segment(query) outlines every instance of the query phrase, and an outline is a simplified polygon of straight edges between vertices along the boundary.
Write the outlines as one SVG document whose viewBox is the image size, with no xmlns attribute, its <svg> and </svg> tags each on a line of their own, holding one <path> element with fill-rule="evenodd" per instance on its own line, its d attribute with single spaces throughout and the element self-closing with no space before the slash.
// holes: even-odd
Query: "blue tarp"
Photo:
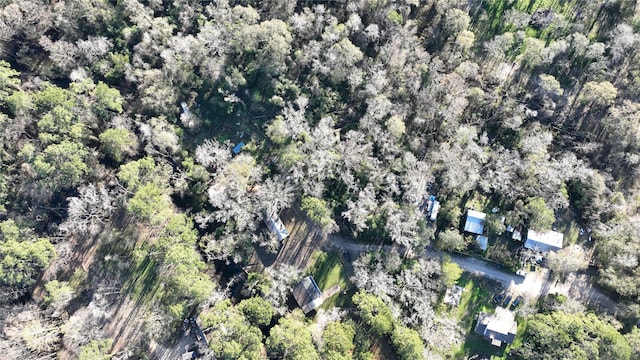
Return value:
<svg viewBox="0 0 640 360">
<path fill-rule="evenodd" d="M 245 143 L 243 142 L 239 142 L 233 149 L 233 153 L 235 154 L 239 154 L 242 149 L 245 145 Z"/>
</svg>

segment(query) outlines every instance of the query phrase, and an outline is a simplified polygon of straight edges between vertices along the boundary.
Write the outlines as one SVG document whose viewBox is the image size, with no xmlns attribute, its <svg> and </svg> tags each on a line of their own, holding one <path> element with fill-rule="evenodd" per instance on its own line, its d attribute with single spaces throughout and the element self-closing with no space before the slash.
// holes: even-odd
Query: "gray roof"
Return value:
<svg viewBox="0 0 640 360">
<path fill-rule="evenodd" d="M 555 231 L 537 232 L 533 230 L 528 230 L 527 234 L 527 238 L 525 242 L 524 247 L 529 249 L 541 251 L 545 252 L 549 251 L 553 251 L 562 249 L 563 245 L 563 234 Z"/>
<path fill-rule="evenodd" d="M 479 313 L 477 317 L 477 323 L 475 328 L 475 332 L 491 342 L 494 346 L 500 346 L 504 343 L 511 344 L 515 338 L 517 331 L 517 325 L 514 314 L 505 308 L 498 307 L 494 314 Z"/>
<path fill-rule="evenodd" d="M 289 236 L 289 232 L 288 232 L 280 218 L 276 212 L 273 212 L 266 217 L 264 221 L 268 228 L 271 233 L 275 234 L 280 241 Z"/>
<path fill-rule="evenodd" d="M 484 228 L 484 222 L 486 218 L 486 214 L 484 213 L 473 210 L 468 210 L 465 224 L 464 231 L 471 233 L 480 235 L 483 234 Z"/>
<path fill-rule="evenodd" d="M 295 299 L 305 314 L 317 308 L 322 304 L 323 300 L 321 291 L 312 276 L 307 276 L 301 280 L 298 284 L 296 284 L 293 290 L 293 294 Z"/>
</svg>

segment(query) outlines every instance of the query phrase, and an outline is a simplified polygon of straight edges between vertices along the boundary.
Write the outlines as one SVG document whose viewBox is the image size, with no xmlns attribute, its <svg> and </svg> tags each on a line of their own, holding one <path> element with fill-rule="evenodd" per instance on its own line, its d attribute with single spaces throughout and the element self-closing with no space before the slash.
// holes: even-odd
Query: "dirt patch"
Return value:
<svg viewBox="0 0 640 360">
<path fill-rule="evenodd" d="M 306 269 L 312 259 L 312 255 L 317 251 L 321 249 L 325 244 L 327 236 L 319 227 L 305 217 L 295 206 L 284 211 L 280 215 L 282 220 L 290 235 L 282 241 L 282 245 L 277 254 L 271 256 L 257 252 L 253 256 L 250 262 L 251 266 L 247 269 L 248 271 L 261 272 L 267 267 L 283 265 L 291 265 L 298 269 L 302 270 Z"/>
</svg>

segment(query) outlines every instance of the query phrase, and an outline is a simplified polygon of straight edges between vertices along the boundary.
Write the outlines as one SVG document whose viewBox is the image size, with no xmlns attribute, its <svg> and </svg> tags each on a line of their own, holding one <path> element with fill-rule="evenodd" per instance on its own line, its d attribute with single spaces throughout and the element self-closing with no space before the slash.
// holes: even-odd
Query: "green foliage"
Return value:
<svg viewBox="0 0 640 360">
<path fill-rule="evenodd" d="M 0 102 L 4 102 L 11 93 L 15 91 L 19 87 L 20 83 L 20 79 L 17 77 L 21 74 L 19 72 L 11 68 L 10 64 L 4 60 L 0 60 Z"/>
<path fill-rule="evenodd" d="M 540 197 L 528 198 L 524 209 L 528 223 L 529 228 L 539 231 L 549 230 L 555 221 L 554 211 L 552 209 L 548 208 L 544 199 Z"/>
<path fill-rule="evenodd" d="M 318 353 L 313 344 L 311 334 L 305 321 L 304 315 L 300 309 L 296 309 L 279 320 L 277 325 L 272 328 L 266 342 L 267 353 L 270 358 L 276 358 L 286 360 L 317 360 L 320 358 Z"/>
<path fill-rule="evenodd" d="M 631 360 L 640 360 L 640 328 L 634 326 L 630 332 L 624 335 L 629 344 L 631 348 Z"/>
<path fill-rule="evenodd" d="M 402 13 L 401 15 L 397 10 L 392 10 L 387 13 L 387 17 L 391 23 L 398 25 L 401 25 L 403 21 Z"/>
<path fill-rule="evenodd" d="M 598 256 L 603 265 L 600 270 L 598 279 L 600 283 L 619 294 L 620 296 L 628 298 L 636 298 L 640 293 L 640 276 L 639 265 L 637 260 L 638 252 L 637 248 L 638 240 L 638 225 L 626 219 L 617 219 L 608 223 L 609 230 L 595 232 L 594 236 L 600 244 Z"/>
<path fill-rule="evenodd" d="M 347 271 L 345 267 L 340 253 L 333 251 L 328 253 L 319 251 L 312 255 L 313 259 L 313 266 L 306 270 L 306 274 L 312 275 L 320 288 L 325 290 L 337 285 L 342 289 L 348 289 L 350 285 Z M 329 309 L 336 305 L 336 302 L 345 301 L 347 297 L 341 297 L 339 293 L 326 299 L 323 303 L 322 308 Z"/>
<path fill-rule="evenodd" d="M 382 336 L 389 335 L 393 329 L 394 325 L 394 320 L 390 308 L 378 296 L 361 291 L 353 295 L 352 300 L 358 310 L 358 314 L 369 328 L 372 333 L 378 336 Z"/>
<path fill-rule="evenodd" d="M 289 130 L 286 125 L 283 116 L 276 116 L 272 123 L 268 126 L 266 132 L 270 140 L 276 144 L 281 145 L 285 143 L 288 139 L 290 135 Z"/>
<path fill-rule="evenodd" d="M 485 229 L 491 234 L 501 234 L 506 231 L 506 227 L 501 220 L 501 215 L 497 214 L 488 214 L 484 222 Z"/>
<path fill-rule="evenodd" d="M 442 263 L 442 268 L 445 278 L 445 286 L 449 287 L 455 284 L 460 278 L 462 276 L 463 270 L 459 265 L 449 260 Z"/>
<path fill-rule="evenodd" d="M 138 217 L 153 224 L 159 224 L 170 216 L 171 212 L 171 203 L 167 195 L 164 190 L 155 184 L 151 183 L 147 183 L 139 187 L 132 198 L 128 202 L 127 210 Z"/>
<path fill-rule="evenodd" d="M 325 359 L 333 360 L 344 359 L 350 359 L 354 346 L 355 329 L 351 323 L 344 323 L 335 321 L 330 323 L 326 326 L 322 336 L 323 345 L 322 352 Z"/>
<path fill-rule="evenodd" d="M 112 128 L 104 131 L 99 137 L 103 151 L 115 161 L 121 163 L 125 155 L 133 155 L 136 153 L 136 149 L 138 145 L 136 136 L 126 129 Z"/>
<path fill-rule="evenodd" d="M 167 293 L 166 297 L 172 302 L 186 299 L 198 303 L 205 301 L 211 294 L 215 287 L 208 275 L 204 271 L 206 264 L 200 258 L 200 256 L 193 247 L 185 244 L 178 244 L 168 249 L 164 257 L 163 268 L 163 272 L 167 289 Z"/>
<path fill-rule="evenodd" d="M 590 81 L 585 84 L 582 90 L 579 100 L 584 103 L 592 103 L 593 105 L 602 107 L 612 105 L 617 96 L 618 92 L 616 88 L 609 81 L 605 81 L 601 82 Z"/>
<path fill-rule="evenodd" d="M 326 227 L 330 226 L 334 222 L 331 216 L 331 212 L 324 200 L 313 197 L 303 197 L 301 208 L 311 220 L 322 227 Z"/>
<path fill-rule="evenodd" d="M 130 61 L 129 56 L 125 54 L 117 53 L 110 53 L 109 56 L 110 64 L 106 64 L 104 65 L 108 68 L 104 74 L 105 78 L 112 81 L 116 81 L 123 77 L 125 71 L 125 67 Z"/>
<path fill-rule="evenodd" d="M 579 313 L 568 314 L 556 311 L 550 314 L 537 314 L 528 320 L 525 335 L 525 341 L 521 348 L 517 349 L 515 358 L 536 360 L 541 359 L 582 359 L 586 360 L 611 359 L 627 360 L 631 358 L 631 347 L 624 337 L 611 325 L 599 319 L 596 315 Z"/>
<path fill-rule="evenodd" d="M 451 251 L 460 251 L 466 249 L 467 245 L 462 235 L 456 230 L 452 229 L 448 229 L 439 233 L 437 239 L 437 247 L 442 250 Z"/>
<path fill-rule="evenodd" d="M 85 128 L 84 124 L 78 122 L 73 112 L 68 109 L 61 106 L 57 106 L 48 112 L 39 120 L 37 124 L 39 132 L 38 137 L 45 144 L 54 143 L 58 143 L 64 140 L 74 140 L 76 141 L 82 138 L 84 134 Z"/>
<path fill-rule="evenodd" d="M 24 114 L 31 109 L 32 105 L 32 98 L 30 94 L 24 91 L 16 91 L 6 98 L 6 103 L 13 115 L 20 115 Z"/>
<path fill-rule="evenodd" d="M 69 298 L 74 294 L 74 290 L 67 281 L 63 281 L 53 280 L 46 283 L 45 286 L 46 295 L 44 299 L 47 304 L 55 303 Z"/>
<path fill-rule="evenodd" d="M 166 187 L 171 170 L 164 166 L 156 163 L 152 157 L 148 156 L 147 157 L 121 165 L 117 177 L 129 191 L 135 191 L 140 185 L 151 182 L 161 187 Z"/>
<path fill-rule="evenodd" d="M 254 296 L 264 296 L 268 294 L 272 286 L 272 282 L 270 278 L 260 273 L 250 272 L 249 271 L 246 283 L 246 287 L 250 294 Z"/>
<path fill-rule="evenodd" d="M 123 111 L 122 104 L 123 100 L 118 90 L 110 87 L 106 84 L 102 82 L 98 82 L 93 92 L 93 96 L 94 96 L 97 102 L 102 108 L 120 113 Z"/>
<path fill-rule="evenodd" d="M 63 188 L 67 188 L 78 185 L 85 177 L 91 173 L 91 169 L 87 164 L 89 152 L 83 145 L 75 142 L 67 141 L 62 141 L 61 143 L 49 145 L 42 154 L 36 156 L 33 165 L 38 176 L 42 181 L 46 185 L 54 190 Z"/>
<path fill-rule="evenodd" d="M 243 300 L 237 305 L 238 310 L 242 312 L 246 318 L 252 325 L 259 326 L 265 326 L 270 324 L 271 320 L 275 313 L 275 311 L 270 303 L 260 297 L 255 297 Z"/>
<path fill-rule="evenodd" d="M 602 195 L 605 191 L 604 179 L 599 176 L 594 176 L 583 180 L 577 179 L 572 179 L 567 182 L 567 189 L 569 197 L 571 203 L 578 212 L 584 221 L 591 222 L 598 221 L 602 205 Z"/>
<path fill-rule="evenodd" d="M 34 284 L 39 272 L 49 266 L 55 255 L 55 249 L 48 239 L 44 238 L 35 239 L 30 236 L 23 234 L 13 220 L 5 220 L 0 225 L 0 284 L 13 287 L 19 289 L 24 289 Z"/>
<path fill-rule="evenodd" d="M 109 360 L 113 357 L 110 353 L 111 348 L 113 343 L 113 339 L 105 339 L 103 340 L 93 340 L 81 347 L 78 357 L 78 360 Z"/>
<path fill-rule="evenodd" d="M 424 346 L 418 332 L 405 326 L 398 325 L 394 329 L 391 335 L 391 341 L 400 360 L 420 360 L 424 359 L 422 354 Z"/>
<path fill-rule="evenodd" d="M 33 99 L 37 109 L 43 112 L 49 111 L 57 106 L 67 109 L 72 109 L 75 105 L 75 95 L 69 91 L 45 82 L 44 89 L 34 94 Z"/>
<path fill-rule="evenodd" d="M 232 306 L 230 300 L 225 300 L 217 304 L 206 312 L 200 315 L 202 322 L 202 326 L 209 329 L 210 347 L 214 354 L 216 359 L 237 360 L 257 360 L 262 359 L 261 355 L 262 345 L 262 335 L 259 329 L 251 324 L 244 316 L 241 310 Z"/>
</svg>

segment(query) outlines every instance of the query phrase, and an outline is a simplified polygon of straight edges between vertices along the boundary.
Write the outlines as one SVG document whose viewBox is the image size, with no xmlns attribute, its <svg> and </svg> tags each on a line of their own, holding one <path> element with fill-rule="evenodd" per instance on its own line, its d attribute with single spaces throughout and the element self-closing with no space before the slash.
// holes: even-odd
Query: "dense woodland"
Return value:
<svg viewBox="0 0 640 360">
<path fill-rule="evenodd" d="M 568 221 L 588 230 L 594 282 L 615 299 L 622 310 L 614 317 L 577 306 L 547 305 L 521 312 L 529 319 L 522 342 L 504 356 L 519 359 L 639 359 L 640 344 L 640 228 L 640 3 L 630 0 L 358 0 L 354 1 L 154 0 L 82 1 L 2 0 L 0 14 L 0 352 L 9 359 L 151 359 L 154 347 L 172 345 L 185 318 L 197 315 L 210 340 L 210 349 L 200 349 L 205 359 L 369 359 L 395 356 L 399 359 L 466 358 L 457 351 L 464 336 L 460 326 L 437 309 L 447 283 L 440 258 L 407 257 L 381 252 L 364 254 L 352 262 L 356 292 L 345 307 L 313 318 L 288 305 L 291 285 L 301 278 L 304 269 L 282 266 L 249 273 L 240 296 L 234 296 L 220 269 L 227 264 L 248 265 L 257 252 L 277 253 L 282 245 L 263 228 L 265 215 L 294 208 L 325 234 L 334 233 L 357 242 L 395 244 L 416 255 L 436 249 L 470 252 L 474 243 L 460 232 L 466 209 L 501 209 L 486 220 L 489 233 L 504 233 L 506 224 L 540 231 Z M 112 322 L 129 302 L 137 305 L 134 317 L 142 323 L 135 342 L 118 342 Z M 415 206 L 433 192 L 443 205 L 436 224 L 429 223 Z M 567 264 L 571 251 L 551 257 L 549 266 L 561 274 L 584 268 L 586 264 Z M 237 156 L 230 151 L 240 140 L 247 144 Z M 507 254 L 492 259 L 512 267 Z"/>
</svg>

